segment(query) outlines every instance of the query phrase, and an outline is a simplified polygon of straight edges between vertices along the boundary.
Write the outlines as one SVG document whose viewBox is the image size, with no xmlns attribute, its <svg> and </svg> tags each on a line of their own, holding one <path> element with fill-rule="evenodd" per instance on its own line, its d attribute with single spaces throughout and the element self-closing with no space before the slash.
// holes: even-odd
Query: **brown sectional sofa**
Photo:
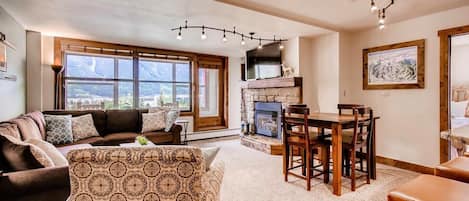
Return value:
<svg viewBox="0 0 469 201">
<path fill-rule="evenodd" d="M 70 193 L 70 185 L 68 167 L 53 167 L 3 173 L 0 177 L 0 200 L 5 201 L 65 201 L 68 197 Z M 133 142 L 140 133 L 142 123 L 141 114 L 149 111 L 147 110 L 91 110 L 87 111 L 46 111 L 42 114 L 59 115 L 66 115 L 79 116 L 88 114 L 92 114 L 95 126 L 101 137 L 94 137 L 78 141 L 71 144 L 61 145 L 56 145 L 57 149 L 65 155 L 70 151 L 75 149 L 96 146 L 114 146 L 128 142 Z M 180 125 L 173 125 L 169 132 L 159 131 L 144 133 L 143 135 L 156 144 L 180 144 L 180 133 L 182 129 Z M 28 135 L 28 132 L 40 132 L 44 136 L 44 132 L 41 128 L 41 122 L 36 119 L 35 121 L 38 125 L 35 131 L 22 125 L 18 125 L 20 132 L 22 136 Z M 6 122 L 10 123 L 21 122 L 15 120 L 29 118 L 33 119 L 39 113 L 25 114 L 15 119 Z M 4 164 L 0 164 L 2 168 Z"/>
</svg>

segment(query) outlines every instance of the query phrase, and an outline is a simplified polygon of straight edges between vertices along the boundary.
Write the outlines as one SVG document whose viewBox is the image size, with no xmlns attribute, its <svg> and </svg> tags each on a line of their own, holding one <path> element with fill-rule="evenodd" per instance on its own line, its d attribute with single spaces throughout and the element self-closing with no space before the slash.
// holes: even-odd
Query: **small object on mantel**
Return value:
<svg viewBox="0 0 469 201">
<path fill-rule="evenodd" d="M 0 73 L 0 80 L 16 81 L 17 81 L 17 76 L 12 74 L 2 73 Z"/>
</svg>

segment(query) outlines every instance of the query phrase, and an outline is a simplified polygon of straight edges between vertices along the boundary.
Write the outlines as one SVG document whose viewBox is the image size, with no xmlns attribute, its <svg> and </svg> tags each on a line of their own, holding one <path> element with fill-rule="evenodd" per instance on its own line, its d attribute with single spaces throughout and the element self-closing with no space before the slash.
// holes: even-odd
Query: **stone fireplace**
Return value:
<svg viewBox="0 0 469 201">
<path fill-rule="evenodd" d="M 241 140 L 241 144 L 272 154 L 281 154 L 282 135 L 281 124 L 281 113 L 282 109 L 289 105 L 302 103 L 302 77 L 295 77 L 293 78 L 277 78 L 262 80 L 246 81 L 241 84 L 241 93 L 242 98 L 241 105 L 241 115 L 242 121 L 250 124 L 255 134 L 244 136 Z M 275 130 L 276 135 L 272 134 L 272 130 Z M 259 123 L 263 123 L 261 127 L 258 127 Z M 272 129 L 277 125 L 277 129 Z M 259 119 L 259 114 L 261 118 Z"/>
</svg>

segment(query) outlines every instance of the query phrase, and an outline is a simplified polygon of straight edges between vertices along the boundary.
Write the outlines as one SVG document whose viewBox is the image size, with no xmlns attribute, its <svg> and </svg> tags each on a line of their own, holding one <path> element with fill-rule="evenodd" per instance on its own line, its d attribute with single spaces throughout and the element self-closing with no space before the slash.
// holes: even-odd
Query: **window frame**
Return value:
<svg viewBox="0 0 469 201">
<path fill-rule="evenodd" d="M 64 51 L 63 56 L 64 70 L 63 72 L 64 108 L 67 109 L 68 98 L 67 97 L 67 81 L 77 81 L 76 85 L 83 80 L 83 84 L 101 84 L 100 82 L 111 82 L 113 85 L 113 109 L 119 109 L 119 83 L 132 83 L 133 89 L 133 100 L 132 109 L 143 109 L 145 108 L 140 106 L 140 90 L 139 92 L 140 83 L 155 83 L 172 84 L 172 100 L 175 104 L 177 97 L 177 87 L 189 87 L 189 109 L 184 108 L 181 112 L 188 113 L 192 113 L 194 105 L 192 88 L 193 82 L 192 74 L 193 68 L 192 62 L 188 61 L 182 61 L 167 59 L 158 59 L 142 57 L 134 57 L 113 55 L 85 53 L 81 52 L 68 51 Z M 81 56 L 85 56 L 107 58 L 113 59 L 114 67 L 114 78 L 99 78 L 77 77 L 67 75 L 68 66 L 67 55 Z M 140 61 L 158 61 L 172 64 L 172 81 L 141 80 L 139 79 L 140 65 Z M 133 72 L 132 79 L 124 78 L 119 78 L 119 59 L 127 59 L 133 62 L 132 68 Z M 186 82 L 180 81 L 176 81 L 176 64 L 187 64 L 189 67 L 189 80 Z M 101 83 L 106 85 L 105 83 Z"/>
<path fill-rule="evenodd" d="M 190 113 L 193 112 L 193 98 L 192 87 L 193 83 L 192 74 L 192 62 L 188 61 L 183 61 L 158 59 L 142 57 L 138 57 L 138 63 L 136 71 L 138 74 L 140 71 L 140 64 L 139 62 L 143 60 L 146 61 L 160 61 L 166 63 L 172 63 L 172 80 L 174 81 L 167 81 L 145 80 L 141 80 L 140 77 L 135 81 L 138 82 L 138 87 L 140 87 L 140 83 L 151 83 L 168 84 L 172 84 L 172 100 L 174 104 L 176 102 L 177 94 L 176 88 L 178 87 L 178 83 L 180 87 L 181 86 L 187 85 L 189 88 L 189 109 L 187 110 L 181 110 L 181 112 L 186 112 Z M 176 81 L 176 65 L 179 64 L 188 64 L 189 68 L 189 80 L 188 82 Z M 140 92 L 139 92 L 137 97 L 138 101 L 139 109 L 140 107 Z"/>
</svg>

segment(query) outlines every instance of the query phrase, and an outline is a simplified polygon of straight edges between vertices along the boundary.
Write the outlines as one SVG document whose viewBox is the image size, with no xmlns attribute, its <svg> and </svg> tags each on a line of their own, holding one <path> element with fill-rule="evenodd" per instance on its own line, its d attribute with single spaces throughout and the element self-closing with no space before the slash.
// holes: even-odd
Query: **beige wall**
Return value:
<svg viewBox="0 0 469 201">
<path fill-rule="evenodd" d="M 349 58 L 341 58 L 341 76 L 340 88 L 341 94 L 340 103 L 363 103 L 372 107 L 381 118 L 377 123 L 377 155 L 427 166 L 436 166 L 439 162 L 439 39 L 437 34 L 438 30 L 465 25 L 469 24 L 469 7 L 461 8 L 421 17 L 395 24 L 388 25 L 386 29 L 382 31 L 375 28 L 357 33 L 352 34 L 349 39 L 344 41 L 344 48 L 350 45 Z M 408 41 L 426 38 L 426 51 L 425 60 L 426 66 L 425 89 L 405 90 L 388 90 L 366 91 L 362 90 L 362 49 L 389 44 Z"/>
<path fill-rule="evenodd" d="M 6 35 L 7 40 L 13 44 L 16 48 L 16 50 L 7 47 L 7 60 L 8 74 L 12 74 L 17 76 L 17 81 L 0 80 L 0 92 L 1 96 L 0 101 L 0 122 L 17 116 L 25 112 L 26 98 L 26 32 L 23 26 L 21 25 L 0 6 L 0 31 Z"/>
<path fill-rule="evenodd" d="M 285 67 L 294 69 L 294 73 L 296 76 L 299 75 L 299 67 L 300 69 L 299 56 L 300 52 L 299 45 L 299 37 L 294 37 L 296 38 L 291 38 L 287 40 L 284 44 L 284 49 L 282 52 L 282 62 L 284 66 Z"/>
</svg>

